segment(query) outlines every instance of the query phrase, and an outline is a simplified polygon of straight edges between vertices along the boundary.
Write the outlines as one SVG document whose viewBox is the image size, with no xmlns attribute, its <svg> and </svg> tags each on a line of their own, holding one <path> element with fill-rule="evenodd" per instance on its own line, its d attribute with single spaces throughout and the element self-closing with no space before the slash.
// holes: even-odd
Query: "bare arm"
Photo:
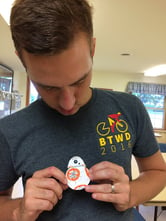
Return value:
<svg viewBox="0 0 166 221">
<path fill-rule="evenodd" d="M 131 194 L 130 203 L 131 206 L 138 205 L 141 203 L 145 202 L 152 198 L 156 195 L 165 187 L 166 183 L 166 164 L 160 152 L 158 151 L 157 153 L 149 157 L 145 158 L 136 158 L 140 173 L 140 175 L 137 179 L 133 180 L 130 184 L 131 190 L 130 189 Z"/>
<path fill-rule="evenodd" d="M 17 199 L 13 200 L 11 198 L 12 188 L 6 191 L 0 192 L 0 221 L 14 221 L 13 211 L 17 208 L 18 208 L 20 203 L 21 199 Z"/>
</svg>

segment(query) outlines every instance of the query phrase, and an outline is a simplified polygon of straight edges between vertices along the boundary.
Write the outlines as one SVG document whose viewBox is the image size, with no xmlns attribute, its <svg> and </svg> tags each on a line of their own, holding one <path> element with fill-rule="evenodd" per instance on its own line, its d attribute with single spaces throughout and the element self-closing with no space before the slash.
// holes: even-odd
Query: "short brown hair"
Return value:
<svg viewBox="0 0 166 221">
<path fill-rule="evenodd" d="M 10 24 L 12 36 L 14 43 L 16 49 L 21 56 L 22 49 L 23 49 L 30 53 L 36 54 L 37 55 L 48 54 L 50 55 L 58 53 L 68 48 L 70 44 L 74 39 L 75 35 L 80 32 L 86 33 L 89 41 L 91 41 L 93 34 L 92 15 L 92 11 L 90 6 L 86 0 L 15 0 L 15 2 L 11 12 Z"/>
</svg>

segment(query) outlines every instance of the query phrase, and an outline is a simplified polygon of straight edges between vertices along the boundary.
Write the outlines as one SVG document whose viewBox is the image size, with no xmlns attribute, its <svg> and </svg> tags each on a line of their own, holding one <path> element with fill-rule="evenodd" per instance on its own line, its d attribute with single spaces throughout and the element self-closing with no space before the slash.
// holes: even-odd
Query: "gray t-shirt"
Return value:
<svg viewBox="0 0 166 221">
<path fill-rule="evenodd" d="M 153 131 L 148 114 L 139 99 L 134 96 L 125 93 L 93 89 L 92 97 L 90 101 L 75 114 L 71 116 L 64 116 L 49 107 L 40 99 L 30 105 L 26 108 L 7 117 L 0 120 L 0 191 L 6 190 L 12 186 L 20 176 L 22 176 L 24 185 L 29 177 L 36 171 L 51 166 L 55 166 L 65 172 L 67 169 L 67 163 L 72 156 L 80 156 L 85 162 L 88 168 L 101 161 L 110 161 L 123 167 L 131 180 L 131 158 L 132 154 L 138 157 L 146 157 L 152 155 L 158 150 L 158 146 L 154 136 Z M 87 193 L 83 190 L 79 191 L 69 189 L 63 192 L 63 197 L 51 212 L 44 212 L 39 216 L 38 221 L 86 221 L 108 221 L 121 220 L 125 221 L 136 220 L 132 209 L 122 212 L 116 211 L 111 203 L 100 202 L 92 199 L 91 194 Z"/>
</svg>

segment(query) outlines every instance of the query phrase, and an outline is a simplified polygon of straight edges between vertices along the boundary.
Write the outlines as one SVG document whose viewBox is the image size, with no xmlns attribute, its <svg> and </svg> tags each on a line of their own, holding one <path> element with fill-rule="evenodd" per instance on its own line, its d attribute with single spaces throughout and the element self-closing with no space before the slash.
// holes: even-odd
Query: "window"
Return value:
<svg viewBox="0 0 166 221">
<path fill-rule="evenodd" d="M 33 84 L 29 79 L 29 77 L 27 77 L 27 85 L 26 100 L 26 105 L 28 105 L 33 102 L 39 98 L 39 95 L 36 89 Z"/>
<path fill-rule="evenodd" d="M 38 99 L 38 95 L 39 96 L 37 91 L 32 82 L 30 80 L 30 92 L 29 99 L 29 103 L 31 103 Z"/>
<path fill-rule="evenodd" d="M 10 114 L 11 114 L 12 106 L 12 96 L 11 92 L 13 91 L 13 70 L 6 66 L 2 64 L 0 64 L 0 118 L 1 118 Z"/>
<path fill-rule="evenodd" d="M 164 84 L 156 84 L 140 82 L 128 82 L 126 90 L 129 93 L 131 93 L 135 95 L 140 98 L 141 102 L 142 101 L 146 108 L 148 112 L 154 129 L 166 129 L 166 85 Z"/>
<path fill-rule="evenodd" d="M 136 93 L 132 93 L 135 95 L 142 101 L 146 108 L 149 114 L 153 127 L 153 128 L 158 129 L 164 129 L 165 121 L 165 108 L 164 110 L 165 104 L 165 97 L 164 95 L 152 94 Z"/>
</svg>

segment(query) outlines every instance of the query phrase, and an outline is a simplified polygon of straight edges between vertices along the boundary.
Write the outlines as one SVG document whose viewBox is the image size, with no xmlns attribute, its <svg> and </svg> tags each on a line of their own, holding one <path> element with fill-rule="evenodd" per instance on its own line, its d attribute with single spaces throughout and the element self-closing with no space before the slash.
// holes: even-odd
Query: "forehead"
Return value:
<svg viewBox="0 0 166 221">
<path fill-rule="evenodd" d="M 89 44 L 86 38 L 80 38 L 74 41 L 74 42 L 69 49 L 65 50 L 59 54 L 49 56 L 47 55 L 35 55 L 28 53 L 25 51 L 23 51 L 23 57 L 27 72 L 31 80 L 43 84 L 51 85 L 54 86 L 54 85 L 62 87 L 66 84 L 69 84 L 73 82 L 81 77 L 87 73 L 88 73 L 91 68 L 92 64 L 92 57 L 91 57 Z"/>
</svg>

